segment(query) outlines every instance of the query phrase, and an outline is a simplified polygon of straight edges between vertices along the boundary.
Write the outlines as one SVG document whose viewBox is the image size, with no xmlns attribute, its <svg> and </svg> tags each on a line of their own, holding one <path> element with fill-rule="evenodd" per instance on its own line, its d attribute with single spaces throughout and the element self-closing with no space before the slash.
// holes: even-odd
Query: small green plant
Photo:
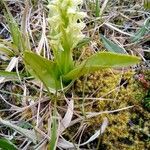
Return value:
<svg viewBox="0 0 150 150">
<path fill-rule="evenodd" d="M 52 0 L 48 6 L 50 10 L 48 21 L 50 25 L 50 44 L 53 52 L 54 58 L 53 60 L 49 60 L 29 51 L 24 52 L 23 58 L 27 68 L 32 75 L 41 80 L 48 90 L 52 90 L 56 91 L 69 85 L 73 81 L 79 77 L 86 74 L 103 68 L 118 67 L 123 67 L 135 64 L 139 62 L 139 58 L 138 57 L 121 54 L 117 54 L 109 52 L 99 52 L 88 58 L 82 62 L 77 64 L 75 60 L 73 60 L 73 51 L 76 47 L 79 42 L 83 40 L 84 36 L 81 32 L 85 25 L 82 20 L 87 15 L 83 12 L 79 11 L 79 7 L 82 3 L 82 0 L 76 0 L 78 1 L 70 0 Z"/>
<path fill-rule="evenodd" d="M 24 50 L 31 50 L 30 44 L 29 41 L 29 37 L 26 30 L 27 30 L 27 28 L 26 24 L 27 20 L 26 13 L 28 12 L 27 7 L 26 10 L 27 12 L 24 12 L 22 20 L 21 27 L 19 27 L 19 25 L 15 20 L 6 4 L 2 0 L 2 2 L 4 5 L 5 10 L 4 12 L 6 21 L 8 25 L 9 30 L 10 32 L 11 40 L 7 41 L 7 40 L 0 39 L 0 55 L 1 53 L 3 54 L 7 57 L 20 56 Z"/>
<path fill-rule="evenodd" d="M 24 12 L 23 11 L 23 16 L 21 21 L 21 25 L 18 24 L 12 15 L 9 9 L 3 0 L 0 2 L 3 4 L 4 8 L 4 14 L 8 27 L 10 34 L 10 39 L 0 39 L 0 55 L 5 56 L 1 58 L 6 64 L 7 68 L 3 67 L 0 71 L 0 77 L 3 77 L 8 79 L 6 80 L 11 80 L 18 79 L 18 76 L 16 72 L 11 72 L 16 65 L 24 50 L 31 50 L 31 46 L 29 40 L 29 36 L 27 32 L 27 20 L 28 6 L 26 6 Z M 10 62 L 9 63 L 5 60 L 10 60 Z M 2 80 L 0 80 L 0 83 L 2 83 Z"/>
</svg>

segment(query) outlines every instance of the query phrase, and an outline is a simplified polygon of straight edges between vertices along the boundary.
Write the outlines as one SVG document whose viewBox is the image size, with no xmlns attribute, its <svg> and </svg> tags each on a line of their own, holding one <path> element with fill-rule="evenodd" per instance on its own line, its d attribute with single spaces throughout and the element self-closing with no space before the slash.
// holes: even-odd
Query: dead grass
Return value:
<svg viewBox="0 0 150 150">
<path fill-rule="evenodd" d="M 108 126 L 109 120 L 105 117 L 102 122 L 97 122 L 99 128 L 92 130 L 92 134 L 90 134 L 85 138 L 86 134 L 84 134 L 91 130 L 88 127 L 88 121 L 102 114 L 106 114 L 123 111 L 134 107 L 133 105 L 120 108 L 113 110 L 114 109 L 97 112 L 86 111 L 86 107 L 97 101 L 114 101 L 118 100 L 114 98 L 106 98 L 110 93 L 126 83 L 124 83 L 101 96 L 97 97 L 92 96 L 100 89 L 94 89 L 91 95 L 86 95 L 84 87 L 82 92 L 76 95 L 76 86 L 69 89 L 68 93 L 57 93 L 57 95 L 48 95 L 48 94 L 42 84 L 34 80 L 30 80 L 29 78 L 20 79 L 19 81 L 13 81 L 5 82 L 5 78 L 1 78 L 0 91 L 0 117 L 11 122 L 11 123 L 29 130 L 30 131 L 35 132 L 37 143 L 33 143 L 33 138 L 31 139 L 20 131 L 18 135 L 18 133 L 13 125 L 9 125 L 0 120 L 0 136 L 7 138 L 15 143 L 19 149 L 25 150 L 34 149 L 41 149 L 45 150 L 48 149 L 48 141 L 52 139 L 52 134 L 55 120 L 57 123 L 56 140 L 58 149 L 81 149 L 85 144 L 87 149 L 92 149 L 92 142 L 105 132 L 105 128 Z M 145 10 L 142 6 L 142 1 L 122 1 L 116 0 L 112 2 L 105 0 L 100 3 L 101 8 L 100 10 L 99 17 L 95 17 L 95 8 L 93 0 L 89 1 L 85 0 L 82 8 L 89 16 L 85 19 L 86 27 L 83 32 L 92 39 L 87 46 L 93 54 L 98 51 L 105 50 L 104 46 L 100 39 L 100 33 L 104 35 L 124 49 L 130 54 L 140 56 L 143 62 L 147 62 L 150 57 L 146 58 L 146 53 L 150 53 L 149 41 L 150 43 L 150 34 L 143 35 L 142 38 L 134 42 L 131 39 L 134 35 L 143 25 L 146 19 L 150 17 L 150 12 Z M 23 22 L 22 30 L 29 33 L 31 49 L 38 54 L 40 54 L 49 59 L 53 59 L 48 40 L 48 24 L 46 19 L 49 11 L 46 9 L 47 1 L 33 1 L 33 3 L 26 1 L 11 1 L 7 0 L 8 7 L 20 26 Z M 4 39 L 10 40 L 9 30 L 2 11 L 0 11 L 0 37 Z M 6 69 L 4 64 L 11 64 L 10 72 L 13 69 L 19 72 L 20 70 L 19 66 L 21 63 L 20 57 L 16 57 L 17 61 L 12 65 L 8 59 L 7 61 L 0 56 L 1 65 L 0 68 Z M 118 84 L 123 77 L 124 72 L 123 68 L 118 72 L 122 72 Z M 82 55 L 88 55 L 86 48 Z M 54 109 L 57 109 L 57 113 L 53 115 Z M 22 16 L 25 16 L 25 20 L 21 21 Z M 87 83 L 87 77 L 83 83 L 81 84 Z M 57 101 L 57 106 L 54 102 L 55 98 Z M 99 144 L 102 144 L 102 138 Z M 99 147 L 93 147 L 97 150 Z M 68 137 L 65 141 L 64 137 Z M 79 51 L 80 55 L 83 52 Z M 12 130 L 13 127 L 16 130 Z M 84 139 L 88 139 L 86 142 Z"/>
</svg>

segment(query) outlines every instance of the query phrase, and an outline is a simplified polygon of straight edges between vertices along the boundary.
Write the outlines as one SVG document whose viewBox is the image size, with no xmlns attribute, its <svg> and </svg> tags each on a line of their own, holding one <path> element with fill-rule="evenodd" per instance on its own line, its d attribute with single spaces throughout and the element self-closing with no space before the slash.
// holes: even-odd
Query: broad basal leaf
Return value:
<svg viewBox="0 0 150 150">
<path fill-rule="evenodd" d="M 108 51 L 113 52 L 125 54 L 127 52 L 125 50 L 116 44 L 112 42 L 112 41 L 108 39 L 104 36 L 101 34 L 100 36 L 103 42 L 105 47 Z"/>
<path fill-rule="evenodd" d="M 24 52 L 24 56 L 23 58 L 28 71 L 35 77 L 42 81 L 43 83 L 46 87 L 47 88 L 51 90 L 55 90 L 60 88 L 61 86 L 60 87 L 59 73 L 57 69 L 56 63 L 55 63 L 52 61 L 46 59 L 34 53 L 30 52 Z"/>
<path fill-rule="evenodd" d="M 66 81 L 67 81 L 75 79 L 85 74 L 90 73 L 97 70 L 104 68 L 117 67 L 124 67 L 128 66 L 133 65 L 139 62 L 140 59 L 138 57 L 127 55 L 122 54 L 118 54 L 107 52 L 100 52 L 102 53 L 98 53 L 90 57 L 80 65 L 78 66 L 67 74 L 63 76 L 64 83 Z"/>
</svg>

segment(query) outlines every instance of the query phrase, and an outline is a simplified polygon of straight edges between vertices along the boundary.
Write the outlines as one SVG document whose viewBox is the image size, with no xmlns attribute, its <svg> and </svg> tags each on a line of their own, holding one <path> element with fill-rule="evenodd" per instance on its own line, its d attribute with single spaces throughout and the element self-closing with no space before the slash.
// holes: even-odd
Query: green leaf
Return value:
<svg viewBox="0 0 150 150">
<path fill-rule="evenodd" d="M 150 10 L 150 0 L 144 0 L 144 8 L 148 10 Z"/>
<path fill-rule="evenodd" d="M 11 77 L 18 78 L 18 76 L 16 72 L 12 72 L 4 71 L 0 70 L 0 77 Z"/>
<path fill-rule="evenodd" d="M 70 80 L 73 80 L 85 74 L 89 73 L 105 68 L 109 68 L 114 67 L 114 68 L 130 66 L 131 65 L 133 65 L 139 62 L 141 60 L 138 57 L 121 54 L 117 54 L 108 52 L 100 52 L 102 53 L 98 53 L 90 57 L 80 65 L 78 66 L 67 74 L 63 76 L 63 81 L 66 82 Z"/>
<path fill-rule="evenodd" d="M 20 31 L 18 27 L 18 25 L 15 21 L 13 17 L 10 13 L 6 14 L 5 12 L 5 17 L 7 21 L 10 31 L 10 32 L 12 39 L 12 40 L 14 44 L 18 49 L 16 49 L 16 53 L 18 54 L 19 53 L 19 49 L 21 49 L 21 45 L 22 43 L 21 39 L 21 35 Z"/>
<path fill-rule="evenodd" d="M 144 24 L 134 35 L 131 39 L 132 42 L 134 42 L 138 41 L 144 36 L 150 32 L 150 18 L 146 19 L 148 20 L 145 20 Z"/>
<path fill-rule="evenodd" d="M 0 54 L 3 54 L 11 57 L 12 56 L 14 55 L 13 51 L 11 49 L 0 43 Z"/>
<path fill-rule="evenodd" d="M 16 52 L 18 51 L 16 46 L 14 45 L 12 41 L 8 41 L 1 39 L 0 40 L 1 45 L 5 47 L 6 49 L 10 50 L 13 55 L 13 56 L 17 54 Z"/>
<path fill-rule="evenodd" d="M 52 61 L 46 59 L 34 53 L 30 52 L 24 52 L 24 54 L 23 58 L 27 69 L 31 75 L 32 75 L 41 81 L 42 81 L 45 86 L 48 90 L 55 90 L 60 89 L 61 85 L 60 84 L 60 75 L 58 70 L 57 67 L 56 63 L 55 63 Z"/>
<path fill-rule="evenodd" d="M 19 123 L 18 126 L 20 126 L 22 128 L 27 129 L 31 129 L 32 127 L 32 126 L 29 122 L 23 121 Z"/>
<path fill-rule="evenodd" d="M 25 78 L 25 74 L 20 74 L 19 72 L 19 75 L 15 72 L 4 71 L 0 70 L 0 83 L 2 83 L 8 81 L 15 81 L 13 80 L 17 81 L 16 80 L 18 81 L 20 76 L 21 80 L 24 76 Z"/>
<path fill-rule="evenodd" d="M 5 81 L 10 81 L 19 80 L 19 77 L 22 77 L 21 78 L 25 76 L 23 74 L 19 74 L 19 76 L 18 75 L 16 72 L 2 71 L 0 69 L 0 83 L 7 82 Z"/>
<path fill-rule="evenodd" d="M 0 141 L 0 149 L 5 150 L 17 150 L 16 146 L 11 142 L 8 140 L 4 138 L 1 138 Z"/>
<path fill-rule="evenodd" d="M 81 48 L 82 47 L 91 41 L 91 39 L 89 38 L 84 38 L 77 44 L 76 48 Z"/>
<path fill-rule="evenodd" d="M 52 121 L 51 134 L 51 138 L 49 144 L 49 150 L 55 150 L 56 148 L 56 146 L 57 142 L 56 144 L 57 140 L 58 136 L 57 138 L 58 126 L 58 122 L 56 108 L 54 109 L 54 113 L 52 117 Z"/>
<path fill-rule="evenodd" d="M 4 13 L 6 19 L 10 32 L 11 37 L 14 45 L 16 48 L 12 50 L 17 54 L 17 55 L 21 53 L 19 52 L 26 50 L 24 49 L 29 50 L 30 50 L 29 41 L 29 39 L 28 34 L 24 33 L 22 33 L 20 29 L 18 24 L 11 13 L 8 7 L 4 1 L 5 0 L 2 0 L 2 2 L 4 5 L 4 7 L 6 11 Z"/>
<path fill-rule="evenodd" d="M 101 34 L 100 36 L 103 42 L 106 49 L 111 52 L 120 53 L 124 54 L 127 52 L 125 50 L 116 44 L 114 43 L 110 40 Z"/>
<path fill-rule="evenodd" d="M 100 7 L 99 0 L 96 0 L 96 2 L 95 15 L 97 17 L 99 17 L 100 13 Z"/>
</svg>

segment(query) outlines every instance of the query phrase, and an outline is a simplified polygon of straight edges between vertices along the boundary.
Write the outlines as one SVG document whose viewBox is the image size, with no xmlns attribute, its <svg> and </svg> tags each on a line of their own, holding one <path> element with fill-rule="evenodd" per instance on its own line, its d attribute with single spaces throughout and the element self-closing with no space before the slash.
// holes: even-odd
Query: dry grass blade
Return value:
<svg viewBox="0 0 150 150">
<path fill-rule="evenodd" d="M 11 128 L 15 130 L 29 139 L 34 143 L 36 144 L 37 142 L 37 138 L 36 134 L 34 130 L 30 130 L 24 129 L 16 125 L 15 125 L 8 121 L 6 121 L 0 118 L 0 124 L 2 124 Z"/>
<path fill-rule="evenodd" d="M 35 149 L 36 150 L 44 150 L 48 149 L 53 150 L 59 149 L 64 150 L 118 149 L 149 149 L 149 130 L 149 117 L 147 109 L 143 103 L 145 93 L 147 92 L 134 77 L 135 74 L 144 73 L 149 66 L 150 53 L 149 48 L 149 29 L 150 13 L 148 9 L 149 5 L 148 0 L 143 0 L 143 5 L 141 1 L 114 0 L 116 1 L 102 0 L 87 0 L 83 1 L 83 5 L 78 5 L 80 9 L 88 15 L 84 20 L 86 26 L 81 32 L 88 37 L 80 41 L 73 51 L 73 60 L 77 60 L 76 65 L 81 64 L 81 61 L 85 60 L 90 56 L 98 52 L 102 52 L 108 50 L 118 52 L 126 53 L 138 56 L 142 59 L 147 66 L 134 66 L 133 70 L 126 68 L 111 70 L 101 70 L 97 72 L 92 71 L 90 75 L 81 77 L 77 81 L 70 83 L 66 88 L 61 81 L 60 90 L 49 93 L 47 91 L 40 82 L 34 79 L 26 73 L 24 65 L 22 62 L 22 52 L 28 50 L 49 60 L 55 61 L 54 55 L 52 51 L 52 45 L 49 40 L 53 40 L 53 36 L 49 36 L 50 29 L 46 18 L 49 18 L 51 14 L 47 7 L 48 1 L 37 0 L 18 0 L 0 0 L 0 39 L 0 68 L 0 104 L 0 136 L 9 139 L 21 150 Z M 7 4 L 8 15 L 4 16 L 2 11 L 3 7 L 2 2 L 3 1 Z M 105 39 L 107 46 L 100 39 L 100 33 L 109 39 Z M 39 73 L 45 70 L 41 65 L 40 69 L 34 69 Z M 35 65 L 41 64 L 38 56 L 35 62 Z M 71 44 L 71 33 L 68 37 L 63 40 L 68 40 Z M 27 62 L 33 59 L 33 55 L 29 55 Z M 50 75 L 54 72 L 55 66 L 49 69 L 53 71 L 46 76 Z M 58 20 L 54 25 L 57 29 Z M 74 27 L 69 33 L 73 32 L 75 29 Z M 72 1 L 77 3 L 82 0 Z M 76 23 L 81 23 L 80 18 Z M 62 81 L 62 77 L 56 79 Z M 145 81 L 149 81 L 145 75 Z M 48 79 L 44 82 L 48 83 L 50 80 Z M 70 18 L 69 22 L 74 23 Z M 44 73 L 43 78 L 47 78 Z M 54 39 L 59 38 L 55 35 Z M 68 0 L 62 0 L 63 3 Z M 106 56 L 103 61 L 106 62 Z M 95 62 L 94 58 L 91 62 Z M 49 67 L 49 63 L 45 67 Z M 54 15 L 57 13 L 54 10 Z"/>
<path fill-rule="evenodd" d="M 45 50 L 45 49 L 49 49 L 48 44 L 47 38 L 46 35 L 46 23 L 45 16 L 43 13 L 43 17 L 42 28 L 42 33 L 41 38 L 39 42 L 38 47 L 36 49 L 37 54 L 41 54 L 41 53 L 44 47 L 44 55 L 46 53 Z M 49 58 L 49 55 L 48 56 Z"/>
<path fill-rule="evenodd" d="M 69 101 L 68 102 L 68 107 L 66 113 L 64 117 L 61 121 L 60 124 L 59 134 L 61 134 L 68 126 L 69 128 L 69 125 L 73 116 L 74 102 L 75 101 L 71 100 Z"/>
<path fill-rule="evenodd" d="M 108 0 L 104 0 L 104 1 L 100 10 L 100 16 L 102 16 L 107 6 L 107 3 L 110 1 Z"/>
<path fill-rule="evenodd" d="M 110 28 L 110 29 L 115 30 L 122 34 L 132 37 L 135 35 L 130 34 L 119 29 L 115 27 L 110 23 L 106 22 L 108 23 L 103 23 Z"/>
<path fill-rule="evenodd" d="M 130 106 L 126 107 L 114 110 L 110 111 L 94 112 L 87 112 L 89 113 L 85 112 L 86 113 L 86 117 L 87 119 L 95 117 L 102 114 L 106 114 L 113 113 L 128 109 L 135 107 L 133 106 Z M 75 119 L 71 121 L 70 126 L 71 126 L 77 123 L 82 121 L 83 119 L 84 121 L 84 117 L 80 117 L 80 118 Z"/>
<path fill-rule="evenodd" d="M 6 71 L 11 72 L 14 68 L 16 65 L 18 61 L 18 58 L 14 57 L 13 57 L 10 62 L 9 64 L 5 70 Z M 6 82 L 5 81 L 5 77 L 0 77 L 0 83 Z"/>
<path fill-rule="evenodd" d="M 68 141 L 63 138 L 59 138 L 58 142 L 58 146 L 65 149 L 72 148 L 74 148 L 74 146 L 78 147 L 86 145 L 93 141 L 97 138 L 103 133 L 104 133 L 105 130 L 108 125 L 108 119 L 106 118 L 105 117 L 101 126 L 101 129 L 95 132 L 95 134 L 90 137 L 87 141 L 81 144 L 74 144 Z"/>
</svg>

